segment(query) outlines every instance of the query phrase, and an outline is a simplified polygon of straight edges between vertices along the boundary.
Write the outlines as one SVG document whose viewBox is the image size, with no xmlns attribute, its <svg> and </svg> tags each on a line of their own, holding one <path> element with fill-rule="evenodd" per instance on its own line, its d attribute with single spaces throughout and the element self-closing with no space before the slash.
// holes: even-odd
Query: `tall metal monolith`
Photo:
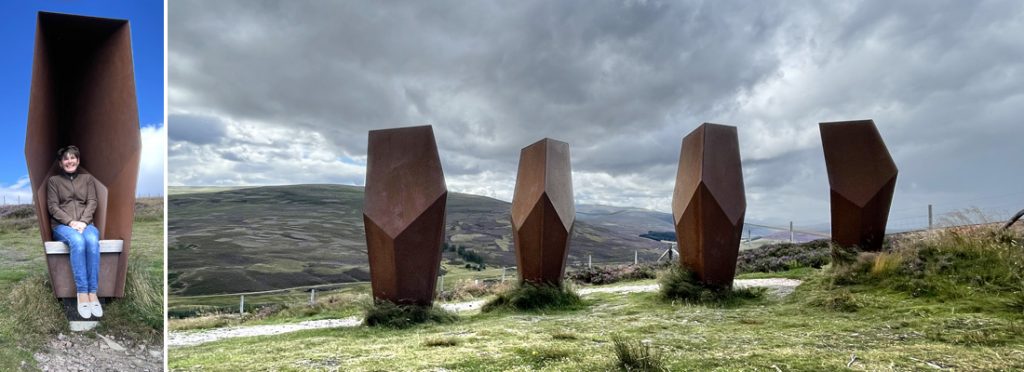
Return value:
<svg viewBox="0 0 1024 372">
<path fill-rule="evenodd" d="M 99 202 L 93 219 L 102 240 L 123 240 L 121 253 L 101 253 L 98 297 L 123 297 L 130 249 L 141 144 L 133 65 L 129 21 L 122 20 L 40 12 L 37 21 L 25 148 L 25 154 L 41 238 L 44 242 L 53 240 L 46 197 L 47 179 L 59 171 L 56 155 L 58 148 L 75 144 L 81 151 L 80 170 L 95 177 Z M 47 254 L 47 266 L 55 296 L 62 298 L 75 297 L 76 290 L 67 254 Z"/>
<path fill-rule="evenodd" d="M 882 248 L 889 211 L 895 187 L 898 170 L 873 121 L 869 120 L 819 123 L 830 188 L 832 239 L 835 243 L 844 246 L 855 246 L 868 251 L 878 251 Z"/>
<path fill-rule="evenodd" d="M 432 304 L 441 257 L 444 234 L 447 189 L 431 125 L 369 131 L 369 136 L 364 208 L 364 219 L 373 295 L 376 300 L 386 300 L 397 304 L 428 306 Z"/>
<path fill-rule="evenodd" d="M 546 138 L 522 149 L 520 159 L 511 212 L 513 235 L 520 282 L 528 282 L 536 284 L 561 285 L 564 273 L 570 238 L 575 218 L 569 147 L 568 143 Z"/>
<path fill-rule="evenodd" d="M 746 206 L 739 147 L 736 127 L 705 123 L 683 138 L 672 205 L 675 229 L 679 246 L 680 264 L 695 273 L 698 279 L 706 285 L 716 287 L 731 287 L 734 277 Z"/>
</svg>

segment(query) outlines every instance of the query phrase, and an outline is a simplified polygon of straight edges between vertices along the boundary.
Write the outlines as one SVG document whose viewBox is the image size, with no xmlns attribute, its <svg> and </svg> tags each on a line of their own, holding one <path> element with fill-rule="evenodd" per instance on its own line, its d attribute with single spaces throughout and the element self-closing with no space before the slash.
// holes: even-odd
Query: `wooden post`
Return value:
<svg viewBox="0 0 1024 372">
<path fill-rule="evenodd" d="M 502 267 L 502 272 L 501 283 L 504 283 L 506 279 L 506 267 Z"/>
<path fill-rule="evenodd" d="M 790 221 L 790 243 L 794 243 L 795 241 L 794 231 L 793 227 L 793 223 L 794 222 Z"/>
<path fill-rule="evenodd" d="M 634 265 L 638 265 L 638 250 L 635 250 L 634 253 Z"/>
<path fill-rule="evenodd" d="M 240 300 L 239 311 L 240 315 L 243 315 L 244 313 L 244 295 L 242 295 L 240 296 Z"/>
<path fill-rule="evenodd" d="M 933 229 L 933 209 L 931 204 L 929 204 L 928 207 L 928 229 L 931 230 Z"/>
<path fill-rule="evenodd" d="M 592 255 L 588 255 L 588 268 L 592 268 Z"/>
<path fill-rule="evenodd" d="M 312 289 L 311 290 L 310 301 L 310 305 L 314 305 L 315 303 L 315 297 L 316 289 L 314 288 Z"/>
</svg>

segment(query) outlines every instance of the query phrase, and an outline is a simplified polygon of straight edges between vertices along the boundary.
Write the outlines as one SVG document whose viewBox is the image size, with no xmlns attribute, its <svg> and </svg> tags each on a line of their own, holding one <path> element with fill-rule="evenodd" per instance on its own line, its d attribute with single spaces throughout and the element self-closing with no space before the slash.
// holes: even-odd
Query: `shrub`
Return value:
<svg viewBox="0 0 1024 372">
<path fill-rule="evenodd" d="M 790 270 L 802 267 L 820 268 L 830 262 L 830 243 L 826 240 L 817 240 L 811 242 L 796 244 L 788 243 L 770 244 L 758 248 L 741 251 L 737 259 L 737 273 L 761 272 L 773 272 Z"/>
<path fill-rule="evenodd" d="M 571 280 L 578 283 L 600 285 L 613 283 L 621 281 L 630 280 L 653 279 L 657 277 L 657 270 L 672 264 L 667 262 L 666 263 L 631 265 L 595 266 L 576 270 L 567 274 L 567 279 Z"/>
<path fill-rule="evenodd" d="M 364 309 L 364 325 L 372 327 L 379 327 L 395 329 L 404 329 L 418 324 L 429 323 L 436 323 L 441 324 L 452 323 L 458 320 L 458 316 L 439 307 L 410 305 L 397 305 L 389 301 L 378 300 L 369 303 Z"/>
<path fill-rule="evenodd" d="M 612 337 L 613 346 L 617 361 L 616 366 L 623 371 L 661 371 L 665 370 L 662 353 L 656 350 L 652 350 L 651 345 L 637 341 L 629 341 L 617 335 Z"/>
<path fill-rule="evenodd" d="M 481 308 L 482 312 L 489 312 L 501 309 L 525 311 L 558 310 L 573 310 L 581 308 L 586 305 L 581 298 L 571 289 L 552 285 L 542 284 L 524 283 L 519 286 L 500 293 Z"/>
</svg>

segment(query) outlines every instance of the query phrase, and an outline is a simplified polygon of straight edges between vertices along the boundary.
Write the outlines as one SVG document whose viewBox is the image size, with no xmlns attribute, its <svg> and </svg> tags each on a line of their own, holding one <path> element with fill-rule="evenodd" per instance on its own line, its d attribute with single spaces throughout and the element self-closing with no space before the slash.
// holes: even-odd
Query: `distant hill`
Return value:
<svg viewBox="0 0 1024 372">
<path fill-rule="evenodd" d="M 368 280 L 368 268 L 362 217 L 363 187 L 342 185 L 291 185 L 241 188 L 168 187 L 168 271 L 170 292 L 177 295 L 193 295 L 258 291 L 309 285 Z M 569 265 L 584 265 L 591 254 L 594 263 L 631 262 L 636 250 L 643 261 L 654 261 L 664 250 L 667 245 L 638 236 L 652 229 L 671 230 L 671 216 L 664 213 L 616 207 L 579 206 L 569 254 Z M 510 203 L 486 197 L 449 192 L 446 221 L 446 242 L 472 251 L 481 256 L 487 266 L 515 266 L 515 261 L 510 222 Z M 456 252 L 445 251 L 444 261 L 456 261 L 461 259 Z"/>
</svg>

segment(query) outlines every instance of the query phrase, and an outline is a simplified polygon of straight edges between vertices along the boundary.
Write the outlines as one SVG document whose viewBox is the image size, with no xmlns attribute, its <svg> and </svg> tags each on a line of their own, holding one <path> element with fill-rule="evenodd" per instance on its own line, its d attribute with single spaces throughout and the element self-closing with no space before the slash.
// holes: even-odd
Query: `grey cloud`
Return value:
<svg viewBox="0 0 1024 372">
<path fill-rule="evenodd" d="M 1024 138 L 1024 126 L 1018 125 L 1024 90 L 1024 38 L 1021 3 L 948 1 L 825 3 L 598 1 L 353 2 L 290 1 L 286 2 L 176 1 L 168 3 L 170 112 L 207 114 L 227 122 L 246 123 L 257 134 L 282 128 L 321 134 L 326 150 L 337 156 L 365 156 L 367 130 L 433 123 L 445 171 L 462 185 L 498 195 L 510 195 L 520 148 L 546 136 L 571 144 L 574 170 L 612 178 L 576 189 L 591 200 L 634 201 L 664 193 L 663 186 L 652 186 L 650 193 L 617 187 L 615 181 L 661 185 L 674 177 L 681 138 L 704 121 L 738 126 L 749 194 L 760 199 L 750 205 L 753 214 L 798 217 L 801 213 L 821 218 L 821 185 L 827 185 L 817 132 L 817 122 L 874 118 L 901 168 L 896 201 L 926 198 L 962 199 L 973 193 L 998 193 L 999 184 L 1024 182 L 1024 177 L 1000 170 L 999 160 L 1022 155 L 1014 139 Z M 231 146 L 249 145 L 269 159 L 297 156 L 289 138 L 276 135 L 269 143 L 208 133 L 187 120 L 179 133 L 177 116 L 171 115 L 171 140 L 184 143 L 170 148 L 172 179 L 200 180 L 204 173 L 191 167 L 211 159 L 243 159 L 246 182 L 272 182 L 277 168 L 261 168 L 246 154 L 224 154 L 206 146 L 216 138 Z M 345 182 L 362 182 L 356 174 L 347 174 Z M 489 184 L 473 185 L 474 176 Z"/>
<path fill-rule="evenodd" d="M 226 133 L 226 126 L 218 117 L 184 114 L 173 114 L 168 116 L 169 140 L 174 141 L 184 141 L 199 145 L 217 143 Z"/>
</svg>

